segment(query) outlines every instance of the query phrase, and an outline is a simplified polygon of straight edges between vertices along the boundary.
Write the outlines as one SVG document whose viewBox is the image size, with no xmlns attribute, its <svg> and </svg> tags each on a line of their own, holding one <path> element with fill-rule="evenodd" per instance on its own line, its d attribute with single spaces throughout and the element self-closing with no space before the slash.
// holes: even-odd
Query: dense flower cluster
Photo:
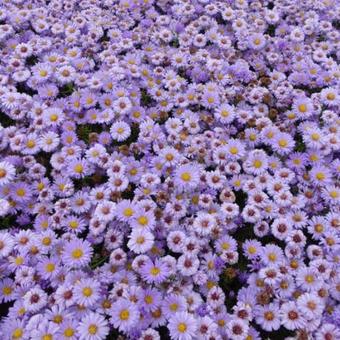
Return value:
<svg viewBox="0 0 340 340">
<path fill-rule="evenodd" d="M 0 339 L 65 340 L 135 339 L 214 340 L 225 339 L 244 340 L 298 336 L 302 339 L 330 340 L 340 339 L 340 238 L 339 234 L 340 170 L 339 67 L 337 61 L 340 56 L 339 7 L 336 0 L 219 0 L 2 0 L 0 7 L 0 226 L 0 302 L 7 311 L 0 324 Z"/>
</svg>

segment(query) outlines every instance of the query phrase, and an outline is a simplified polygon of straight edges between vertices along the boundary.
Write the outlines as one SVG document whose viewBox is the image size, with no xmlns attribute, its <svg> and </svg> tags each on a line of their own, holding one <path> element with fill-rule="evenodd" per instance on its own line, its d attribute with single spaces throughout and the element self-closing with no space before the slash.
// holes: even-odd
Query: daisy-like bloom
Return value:
<svg viewBox="0 0 340 340">
<path fill-rule="evenodd" d="M 23 299 L 24 307 L 27 311 L 35 313 L 42 309 L 47 303 L 47 294 L 40 288 L 36 287 L 31 289 L 23 296 Z"/>
<path fill-rule="evenodd" d="M 39 262 L 37 266 L 37 270 L 43 279 L 52 279 L 57 276 L 60 271 L 60 270 L 59 262 L 57 258 L 48 259 L 50 258 L 46 258 L 48 257 L 44 258 L 40 261 Z"/>
<path fill-rule="evenodd" d="M 256 322 L 259 325 L 265 330 L 269 332 L 276 330 L 280 328 L 279 307 L 280 306 L 276 303 L 270 303 L 270 304 L 262 306 L 263 305 L 257 305 L 254 311 L 254 314 Z"/>
<path fill-rule="evenodd" d="M 106 338 L 109 332 L 109 328 L 108 323 L 103 316 L 97 313 L 91 312 L 84 317 L 82 319 L 77 328 L 79 335 L 79 339 L 84 340 L 102 340 Z"/>
<path fill-rule="evenodd" d="M 79 334 L 77 329 L 78 323 L 75 319 L 66 319 L 68 320 L 64 320 L 60 325 L 59 333 L 58 334 L 61 338 L 63 340 L 74 340 L 79 339 Z"/>
<path fill-rule="evenodd" d="M 196 333 L 197 327 L 197 323 L 194 317 L 190 314 L 186 312 L 179 312 L 175 314 L 174 314 L 170 320 L 169 319 L 168 327 L 170 334 L 171 338 L 175 340 L 189 340 L 194 339 L 194 337 Z"/>
<path fill-rule="evenodd" d="M 227 332 L 230 338 L 233 339 L 238 340 L 245 339 L 246 336 L 248 332 L 249 328 L 248 324 L 244 321 L 240 319 L 236 318 L 234 318 L 227 322 Z"/>
<path fill-rule="evenodd" d="M 100 296 L 99 294 L 100 284 L 97 280 L 90 278 L 92 279 L 82 279 L 75 285 L 74 290 L 74 296 L 75 300 L 77 303 L 86 307 L 91 307 L 95 305 L 95 304 L 98 300 Z"/>
<path fill-rule="evenodd" d="M 323 188 L 322 191 L 322 196 L 324 200 L 328 203 L 332 205 L 336 205 L 340 203 L 340 188 L 334 185 L 327 185 L 327 187 Z"/>
<path fill-rule="evenodd" d="M 242 158 L 245 154 L 245 148 L 243 144 L 238 140 L 234 139 L 229 139 L 227 143 L 227 147 L 228 157 L 230 160 L 235 160 L 235 161 Z"/>
<path fill-rule="evenodd" d="M 105 200 L 97 205 L 97 206 L 94 213 L 99 219 L 105 222 L 108 222 L 112 220 L 115 215 L 115 211 L 116 205 L 115 203 L 107 200 Z"/>
<path fill-rule="evenodd" d="M 56 70 L 55 75 L 55 76 L 60 83 L 63 84 L 69 83 L 73 81 L 75 73 L 75 69 L 71 66 L 67 65 L 65 65 Z"/>
<path fill-rule="evenodd" d="M 187 276 L 191 276 L 197 272 L 198 268 L 200 263 L 198 258 L 195 256 L 191 255 L 187 255 L 183 254 L 183 255 L 179 257 L 177 265 L 178 269 L 182 275 Z"/>
<path fill-rule="evenodd" d="M 62 260 L 64 264 L 68 267 L 75 268 L 80 268 L 86 266 L 90 261 L 92 256 L 93 250 L 89 242 L 85 240 L 83 241 L 79 239 L 75 239 L 70 241 L 65 244 L 64 249 L 62 253 Z"/>
<path fill-rule="evenodd" d="M 189 191 L 196 188 L 199 183 L 199 178 L 200 172 L 198 167 L 193 165 L 180 165 L 182 166 L 178 166 L 175 172 L 174 177 L 175 185 L 177 190 L 180 191 Z"/>
<path fill-rule="evenodd" d="M 16 201 L 19 202 L 26 202 L 30 200 L 32 195 L 30 188 L 25 182 L 16 182 L 12 187 L 11 194 L 12 198 Z"/>
<path fill-rule="evenodd" d="M 250 240 L 246 240 L 243 244 L 242 246 L 244 255 L 249 259 L 254 259 L 260 256 L 261 256 L 262 246 L 262 244 L 256 240 L 252 240 L 254 239 Z"/>
<path fill-rule="evenodd" d="M 59 144 L 60 140 L 58 134 L 52 131 L 49 131 L 40 136 L 40 137 L 38 141 L 38 145 L 43 151 L 47 152 L 51 152 L 55 150 Z"/>
<path fill-rule="evenodd" d="M 119 141 L 117 142 L 121 142 L 127 139 L 131 134 L 131 129 L 129 125 L 126 122 L 120 121 L 113 123 L 110 129 L 110 132 L 113 139 Z"/>
<path fill-rule="evenodd" d="M 57 107 L 50 107 L 46 109 L 45 109 L 42 116 L 44 123 L 50 126 L 59 126 L 64 121 L 65 117 L 63 110 Z"/>
<path fill-rule="evenodd" d="M 161 260 L 156 259 L 153 263 L 152 261 L 148 262 L 147 262 L 141 267 L 140 271 L 141 277 L 142 275 L 143 280 L 149 283 L 154 283 L 158 284 L 164 282 L 167 277 L 168 277 L 168 273 L 169 273 L 167 264 Z"/>
<path fill-rule="evenodd" d="M 265 172 L 267 168 L 268 165 L 266 153 L 264 151 L 256 149 L 249 153 L 246 161 L 244 162 L 243 166 L 244 170 L 248 173 L 251 173 L 255 175 L 258 175 Z"/>
<path fill-rule="evenodd" d="M 249 48 L 257 50 L 261 50 L 266 44 L 266 40 L 264 36 L 263 35 L 259 33 L 254 33 L 256 34 L 252 34 L 248 39 L 249 44 Z"/>
<path fill-rule="evenodd" d="M 216 109 L 215 108 L 214 115 L 220 122 L 224 124 L 228 124 L 232 122 L 234 120 L 235 116 L 235 109 L 233 106 L 226 104 L 222 104 L 221 106 Z"/>
<path fill-rule="evenodd" d="M 187 303 L 186 299 L 182 295 L 176 294 L 171 294 L 167 296 L 166 297 L 162 304 L 162 309 L 167 318 L 170 319 L 175 313 L 182 312 L 186 311 Z"/>
<path fill-rule="evenodd" d="M 303 329 L 306 324 L 306 320 L 304 315 L 298 308 L 295 302 L 291 301 L 283 303 L 280 309 L 280 317 L 282 325 L 289 330 L 292 330 Z"/>
<path fill-rule="evenodd" d="M 193 227 L 195 231 L 196 232 L 200 235 L 204 236 L 205 235 L 209 235 L 216 224 L 216 220 L 215 219 L 212 215 L 205 213 L 198 213 L 198 214 L 193 223 Z"/>
<path fill-rule="evenodd" d="M 324 88 L 320 93 L 321 99 L 323 103 L 324 104 L 328 106 L 338 106 L 340 102 L 339 91 L 334 88 Z"/>
<path fill-rule="evenodd" d="M 301 288 L 309 292 L 313 291 L 317 291 L 322 286 L 323 282 L 315 269 L 306 267 L 298 271 L 296 278 L 296 283 L 301 286 Z"/>
<path fill-rule="evenodd" d="M 281 132 L 283 133 L 278 133 L 271 143 L 273 150 L 281 155 L 285 155 L 289 153 L 294 149 L 295 143 L 293 139 L 290 134 Z"/>
<path fill-rule="evenodd" d="M 139 312 L 135 305 L 128 300 L 123 298 L 119 298 L 116 302 L 113 303 L 109 315 L 111 316 L 110 323 L 116 328 L 123 332 L 126 332 L 130 330 L 138 324 L 139 316 Z"/>
<path fill-rule="evenodd" d="M 113 106 L 114 111 L 116 111 L 124 115 L 125 114 L 126 114 L 131 110 L 132 106 L 132 104 L 130 100 L 126 97 L 120 97 L 120 98 L 114 101 Z"/>
<path fill-rule="evenodd" d="M 276 245 L 272 244 L 267 244 L 263 249 L 261 260 L 267 265 L 271 264 L 274 265 L 280 263 L 283 259 L 284 258 L 283 253 L 280 247 Z"/>
<path fill-rule="evenodd" d="M 37 81 L 41 83 L 46 81 L 52 76 L 53 72 L 53 70 L 50 64 L 48 63 L 37 63 L 32 69 L 33 74 L 36 80 Z"/>
<path fill-rule="evenodd" d="M 310 99 L 306 97 L 298 97 L 293 103 L 292 107 L 293 111 L 297 116 L 299 118 L 303 118 L 303 119 L 307 118 L 313 114 L 314 112 L 313 104 L 311 100 L 312 99 Z"/>
<path fill-rule="evenodd" d="M 317 165 L 310 170 L 309 174 L 312 181 L 315 185 L 323 186 L 331 183 L 332 176 L 330 171 L 328 168 L 328 167 L 321 165 L 317 166 Z"/>
<path fill-rule="evenodd" d="M 335 324 L 329 323 L 325 322 L 327 323 L 322 324 L 320 328 L 317 331 L 315 335 L 315 339 L 318 340 L 335 340 L 339 338 L 340 336 L 340 329 Z"/>
<path fill-rule="evenodd" d="M 84 219 L 83 221 L 83 219 L 73 215 L 69 215 L 65 220 L 63 224 L 64 224 L 66 230 L 72 233 L 78 234 L 85 230 L 86 223 Z"/>
<path fill-rule="evenodd" d="M 27 326 L 31 331 L 31 338 L 37 339 L 41 339 L 56 340 L 58 335 L 57 333 L 59 329 L 58 325 L 57 325 L 53 322 L 49 322 L 45 320 L 40 320 L 37 318 L 30 327 L 28 324 Z"/>
<path fill-rule="evenodd" d="M 297 306 L 307 320 L 311 320 L 320 317 L 324 309 L 324 301 L 315 293 L 305 293 L 298 297 L 297 302 Z"/>
<path fill-rule="evenodd" d="M 159 333 L 155 330 L 151 328 L 149 328 L 145 330 L 141 333 L 141 335 L 138 340 L 159 340 L 161 339 Z"/>
<path fill-rule="evenodd" d="M 161 161 L 163 161 L 165 165 L 170 166 L 174 166 L 179 160 L 179 152 L 174 148 L 170 147 L 166 147 L 162 149 L 159 154 Z"/>
<path fill-rule="evenodd" d="M 144 253 L 150 250 L 152 247 L 154 243 L 154 234 L 146 230 L 139 228 L 136 229 L 132 230 L 131 234 L 129 236 L 129 240 L 127 244 L 130 249 L 134 252 L 138 254 Z"/>
<path fill-rule="evenodd" d="M 16 171 L 14 166 L 10 163 L 6 161 L 1 161 L 0 164 L 0 186 L 6 185 L 12 181 L 15 177 Z"/>
<path fill-rule="evenodd" d="M 156 222 L 154 214 L 152 210 L 146 211 L 142 208 L 138 208 L 133 218 L 130 223 L 131 227 L 134 228 L 150 231 L 154 229 Z"/>
<path fill-rule="evenodd" d="M 0 257 L 3 258 L 7 257 L 11 252 L 13 249 L 15 244 L 14 241 L 13 237 L 8 233 L 6 232 L 1 232 L 0 235 Z"/>
<path fill-rule="evenodd" d="M 0 301 L 2 301 L 2 303 L 6 303 L 13 300 L 15 295 L 15 287 L 16 289 L 15 283 L 14 281 L 8 278 L 4 278 L 6 279 L 0 281 Z"/>
</svg>

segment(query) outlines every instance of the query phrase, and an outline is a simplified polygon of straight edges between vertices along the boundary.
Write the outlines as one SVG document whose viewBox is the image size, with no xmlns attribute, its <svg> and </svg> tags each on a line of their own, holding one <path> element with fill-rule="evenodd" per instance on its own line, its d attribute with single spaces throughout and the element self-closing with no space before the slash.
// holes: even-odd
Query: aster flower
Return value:
<svg viewBox="0 0 340 340">
<path fill-rule="evenodd" d="M 129 236 L 130 240 L 128 242 L 128 247 L 134 252 L 138 254 L 147 252 L 151 249 L 154 243 L 154 235 L 150 232 L 149 231 L 138 228 L 139 229 L 134 229 Z"/>
<path fill-rule="evenodd" d="M 159 260 L 155 260 L 155 262 L 148 262 L 144 264 L 141 268 L 140 273 L 144 281 L 148 282 L 149 283 L 154 283 L 158 284 L 164 282 L 168 275 L 168 268 L 166 264 L 163 261 Z"/>
<path fill-rule="evenodd" d="M 187 191 L 196 187 L 197 187 L 199 180 L 199 170 L 197 167 L 189 165 L 182 165 L 177 168 L 175 174 L 175 183 L 179 191 Z"/>
<path fill-rule="evenodd" d="M 88 241 L 83 241 L 76 239 L 77 240 L 70 241 L 66 244 L 62 254 L 62 259 L 64 263 L 67 267 L 71 267 L 76 268 L 82 267 L 88 264 L 91 258 L 93 251 Z"/>
<path fill-rule="evenodd" d="M 109 332 L 108 322 L 107 322 L 102 315 L 95 313 L 91 312 L 82 319 L 77 328 L 79 335 L 79 339 L 96 340 L 105 339 Z"/>
<path fill-rule="evenodd" d="M 195 334 L 197 328 L 197 324 L 196 321 L 192 315 L 186 312 L 177 312 L 172 318 L 169 322 L 169 323 L 168 327 L 170 332 L 170 336 L 174 339 L 179 339 L 188 340 L 193 338 Z"/>
<path fill-rule="evenodd" d="M 83 279 L 78 282 L 74 288 L 74 296 L 75 300 L 77 303 L 86 307 L 90 307 L 95 305 L 99 298 L 99 284 L 100 283 L 95 280 L 91 279 Z"/>
<path fill-rule="evenodd" d="M 16 171 L 14 166 L 12 164 L 5 161 L 1 161 L 3 162 L 0 162 L 0 187 L 9 183 L 14 179 Z"/>
<path fill-rule="evenodd" d="M 126 332 L 130 330 L 137 324 L 139 317 L 138 309 L 127 300 L 122 298 L 113 303 L 110 313 L 111 317 L 110 321 L 114 327 L 118 329 L 123 332 Z"/>
<path fill-rule="evenodd" d="M 305 319 L 303 314 L 298 309 L 295 302 L 291 301 L 292 302 L 286 302 L 281 306 L 280 310 L 280 314 L 281 322 L 285 328 L 289 329 L 290 330 L 302 329 L 305 325 L 306 323 L 306 319 Z"/>
</svg>

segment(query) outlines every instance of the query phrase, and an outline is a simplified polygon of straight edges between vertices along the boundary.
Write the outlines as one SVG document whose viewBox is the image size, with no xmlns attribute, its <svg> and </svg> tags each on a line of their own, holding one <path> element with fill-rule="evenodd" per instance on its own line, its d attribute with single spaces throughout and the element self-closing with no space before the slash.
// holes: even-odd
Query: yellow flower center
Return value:
<svg viewBox="0 0 340 340">
<path fill-rule="evenodd" d="M 254 254 L 256 253 L 256 247 L 252 246 L 249 246 L 248 248 L 248 252 L 253 255 Z"/>
<path fill-rule="evenodd" d="M 326 97 L 328 100 L 334 100 L 336 96 L 335 95 L 334 93 L 328 93 Z"/>
<path fill-rule="evenodd" d="M 42 240 L 42 244 L 46 246 L 50 245 L 51 243 L 51 239 L 48 237 L 44 237 Z"/>
<path fill-rule="evenodd" d="M 143 236 L 139 236 L 138 238 L 137 236 L 136 243 L 139 244 L 143 244 L 145 242 L 145 238 Z"/>
<path fill-rule="evenodd" d="M 93 291 L 90 287 L 87 287 L 83 288 L 83 295 L 87 297 L 90 297 L 92 295 Z"/>
<path fill-rule="evenodd" d="M 249 138 L 251 141 L 255 141 L 256 139 L 256 135 L 255 134 L 251 134 L 250 133 Z"/>
<path fill-rule="evenodd" d="M 272 253 L 271 252 L 268 256 L 268 259 L 273 262 L 273 260 L 274 262 L 277 258 L 276 254 Z"/>
<path fill-rule="evenodd" d="M 262 162 L 259 160 L 255 160 L 253 163 L 254 167 L 258 169 L 259 168 L 262 166 Z"/>
<path fill-rule="evenodd" d="M 329 193 L 332 198 L 334 198 L 334 199 L 339 197 L 339 195 L 338 191 L 333 191 L 335 190 L 329 192 Z"/>
<path fill-rule="evenodd" d="M 8 286 L 4 286 L 2 290 L 3 294 L 5 295 L 9 295 L 11 294 L 13 290 L 12 288 Z"/>
<path fill-rule="evenodd" d="M 238 148 L 236 147 L 231 147 L 229 150 L 231 154 L 236 155 L 238 152 Z"/>
<path fill-rule="evenodd" d="M 88 329 L 89 333 L 93 335 L 97 333 L 98 327 L 96 325 L 92 324 L 88 327 Z"/>
<path fill-rule="evenodd" d="M 325 178 L 325 174 L 321 172 L 317 172 L 319 173 L 316 173 L 316 178 L 319 180 L 324 180 Z"/>
<path fill-rule="evenodd" d="M 34 140 L 28 140 L 26 144 L 27 147 L 30 148 L 31 148 L 35 147 L 36 144 Z"/>
<path fill-rule="evenodd" d="M 151 267 L 150 273 L 152 276 L 156 276 L 160 273 L 160 269 L 157 267 L 153 267 L 152 269 Z"/>
<path fill-rule="evenodd" d="M 12 333 L 12 338 L 15 339 L 19 339 L 21 338 L 23 334 L 23 330 L 20 328 L 16 328 Z"/>
<path fill-rule="evenodd" d="M 50 273 L 54 271 L 55 269 L 55 265 L 52 263 L 48 263 L 45 268 L 48 273 Z"/>
<path fill-rule="evenodd" d="M 76 221 L 70 221 L 69 226 L 71 227 L 69 228 L 76 229 L 79 225 L 80 224 Z"/>
<path fill-rule="evenodd" d="M 191 179 L 191 174 L 187 172 L 185 172 L 181 174 L 181 179 L 186 182 L 190 181 Z"/>
<path fill-rule="evenodd" d="M 171 311 L 177 311 L 178 307 L 178 304 L 174 303 L 172 303 L 172 305 L 171 303 L 169 307 Z"/>
<path fill-rule="evenodd" d="M 82 173 L 83 172 L 83 168 L 82 164 L 78 164 L 74 166 L 74 171 L 77 173 Z"/>
<path fill-rule="evenodd" d="M 123 216 L 130 217 L 133 215 L 133 211 L 132 208 L 128 207 L 129 208 L 124 209 L 123 214 L 125 215 Z"/>
<path fill-rule="evenodd" d="M 120 319 L 124 321 L 128 320 L 129 318 L 130 313 L 129 312 L 127 309 L 123 309 L 120 313 Z"/>
<path fill-rule="evenodd" d="M 168 153 L 165 157 L 167 161 L 172 161 L 174 158 L 173 154 Z"/>
<path fill-rule="evenodd" d="M 0 171 L 0 178 L 4 178 L 5 177 L 7 173 L 6 170 L 1 168 Z"/>
<path fill-rule="evenodd" d="M 142 216 L 138 218 L 138 222 L 139 224 L 144 226 L 147 225 L 148 221 L 147 217 L 146 216 Z"/>
<path fill-rule="evenodd" d="M 148 304 L 154 303 L 153 302 L 153 297 L 149 295 L 147 295 L 146 297 L 145 295 L 144 301 Z"/>
<path fill-rule="evenodd" d="M 20 256 L 18 256 L 15 260 L 15 264 L 18 265 L 18 266 L 23 264 L 24 262 L 24 258 Z"/>
<path fill-rule="evenodd" d="M 320 139 L 320 135 L 316 133 L 312 133 L 311 136 L 312 140 L 317 141 Z"/>
<path fill-rule="evenodd" d="M 184 333 L 187 329 L 187 325 L 184 323 L 179 323 L 177 328 L 179 332 Z"/>
<path fill-rule="evenodd" d="M 50 121 L 55 122 L 58 120 L 58 115 L 56 114 L 51 114 L 50 117 Z"/>
<path fill-rule="evenodd" d="M 298 110 L 303 113 L 305 113 L 307 110 L 307 106 L 305 104 L 301 104 L 298 106 Z"/>
<path fill-rule="evenodd" d="M 305 281 L 308 283 L 313 283 L 314 281 L 314 277 L 311 275 L 306 275 L 305 277 Z"/>
<path fill-rule="evenodd" d="M 53 340 L 53 335 L 51 334 L 47 334 L 43 336 L 42 339 L 43 340 Z"/>
<path fill-rule="evenodd" d="M 73 258 L 78 259 L 82 257 L 83 256 L 83 252 L 82 249 L 78 248 L 74 250 L 73 249 L 72 256 Z"/>
<path fill-rule="evenodd" d="M 66 328 L 64 331 L 64 336 L 67 337 L 72 337 L 74 334 L 74 330 L 71 328 Z"/>
<path fill-rule="evenodd" d="M 16 194 L 20 197 L 21 197 L 25 196 L 26 192 L 24 188 L 20 188 L 16 190 Z"/>
<path fill-rule="evenodd" d="M 53 319 L 54 322 L 58 324 L 60 324 L 63 320 L 63 319 L 62 315 L 55 315 L 55 317 Z"/>
<path fill-rule="evenodd" d="M 283 139 L 280 139 L 278 143 L 280 147 L 286 147 L 288 143 L 287 140 Z"/>
</svg>

